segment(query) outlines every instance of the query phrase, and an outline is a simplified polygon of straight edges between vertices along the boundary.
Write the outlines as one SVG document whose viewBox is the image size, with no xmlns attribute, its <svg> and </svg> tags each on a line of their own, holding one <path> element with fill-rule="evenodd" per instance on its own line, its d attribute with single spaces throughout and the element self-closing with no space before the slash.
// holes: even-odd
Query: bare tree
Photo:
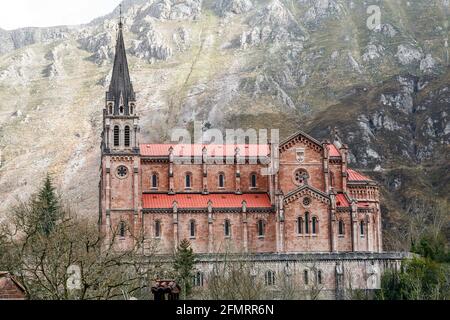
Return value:
<svg viewBox="0 0 450 320">
<path fill-rule="evenodd" d="M 95 223 L 86 219 L 79 218 L 67 208 L 60 208 L 59 218 L 52 231 L 48 234 L 43 234 L 35 227 L 36 215 L 32 203 L 22 203 L 12 209 L 12 220 L 7 224 L 3 224 L 0 232 L 0 248 L 2 252 L 0 256 L 0 267 L 14 273 L 22 281 L 30 299 L 56 300 L 75 299 L 86 300 L 99 299 L 117 299 L 131 296 L 146 288 L 150 283 L 151 266 L 148 262 L 153 255 L 149 253 L 143 258 L 142 251 L 144 241 L 140 234 L 133 239 L 136 246 L 127 250 L 118 251 L 115 247 L 118 230 L 113 230 L 111 239 L 107 240 L 100 233 Z"/>
</svg>

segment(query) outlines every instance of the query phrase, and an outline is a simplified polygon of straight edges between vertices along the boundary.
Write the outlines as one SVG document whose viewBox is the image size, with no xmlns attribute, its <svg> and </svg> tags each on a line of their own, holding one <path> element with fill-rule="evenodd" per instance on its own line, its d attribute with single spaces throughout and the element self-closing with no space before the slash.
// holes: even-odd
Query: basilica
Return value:
<svg viewBox="0 0 450 320">
<path fill-rule="evenodd" d="M 129 72 L 121 22 L 118 32 L 113 72 L 103 111 L 103 129 L 101 150 L 99 226 L 107 237 L 114 240 L 119 249 L 132 248 L 139 235 L 162 255 L 173 253 L 183 239 L 189 240 L 195 252 L 205 258 L 198 268 L 208 270 L 210 256 L 225 253 L 255 254 L 255 260 L 271 264 L 270 272 L 300 263 L 300 257 L 307 254 L 323 264 L 323 282 L 327 279 L 331 287 L 337 286 L 337 275 L 345 263 L 350 270 L 363 270 L 367 277 L 359 285 L 363 288 L 379 285 L 381 269 L 386 268 L 386 262 L 398 263 L 400 256 L 383 254 L 382 227 L 379 189 L 376 182 L 348 166 L 349 154 L 348 146 L 318 140 L 299 130 L 275 146 L 270 143 L 258 145 L 147 144 L 139 141 L 139 106 Z M 278 170 L 271 172 L 272 161 L 277 161 Z M 219 156 L 228 161 L 214 161 Z M 376 274 L 370 285 L 367 279 Z M 299 267 L 298 272 L 303 275 L 303 267 Z"/>
</svg>

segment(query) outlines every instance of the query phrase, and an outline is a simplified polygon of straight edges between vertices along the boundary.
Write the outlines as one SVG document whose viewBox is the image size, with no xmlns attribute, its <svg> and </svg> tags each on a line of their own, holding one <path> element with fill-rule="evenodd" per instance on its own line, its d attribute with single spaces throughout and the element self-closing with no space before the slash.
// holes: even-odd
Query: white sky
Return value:
<svg viewBox="0 0 450 320">
<path fill-rule="evenodd" d="M 72 0 L 74 1 L 63 0 L 0 0 L 0 28 L 10 30 L 23 27 L 42 27 L 62 25 L 72 25 L 86 23 L 97 17 L 110 13 L 122 0 Z"/>
</svg>

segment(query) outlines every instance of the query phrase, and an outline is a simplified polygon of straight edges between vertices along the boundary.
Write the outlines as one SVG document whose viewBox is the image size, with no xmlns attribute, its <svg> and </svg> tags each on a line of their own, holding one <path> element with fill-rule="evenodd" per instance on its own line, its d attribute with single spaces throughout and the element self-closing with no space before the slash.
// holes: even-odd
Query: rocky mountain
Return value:
<svg viewBox="0 0 450 320">
<path fill-rule="evenodd" d="M 167 140 L 173 127 L 192 128 L 194 120 L 202 121 L 206 128 L 279 128 L 283 137 L 300 128 L 322 139 L 334 138 L 351 146 L 351 165 L 362 170 L 379 181 L 384 190 L 386 224 L 392 224 L 401 215 L 408 200 L 416 196 L 448 198 L 450 182 L 449 149 L 450 136 L 449 33 L 449 0 L 410 1 L 402 0 L 384 0 L 364 1 L 339 0 L 127 0 L 123 4 L 126 38 L 134 86 L 137 91 L 144 140 L 151 142 Z M 96 216 L 101 115 L 113 57 L 118 14 L 118 9 L 85 25 L 48 28 L 28 28 L 10 31 L 0 30 L 0 212 L 4 216 L 16 198 L 25 198 L 36 189 L 47 171 L 53 173 L 68 202 L 85 215 Z M 380 23 L 373 26 L 370 22 L 373 17 L 373 6 L 380 11 Z"/>
</svg>

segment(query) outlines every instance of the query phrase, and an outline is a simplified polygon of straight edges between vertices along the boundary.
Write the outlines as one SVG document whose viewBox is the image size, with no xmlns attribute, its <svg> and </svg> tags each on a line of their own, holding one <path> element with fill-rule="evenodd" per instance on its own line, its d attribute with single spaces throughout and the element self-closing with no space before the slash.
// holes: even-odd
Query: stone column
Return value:
<svg viewBox="0 0 450 320">
<path fill-rule="evenodd" d="M 378 248 L 378 252 L 383 252 L 382 232 L 382 228 L 381 213 L 380 206 L 378 202 L 376 205 L 376 210 L 377 210 L 376 214 L 377 228 L 377 232 L 378 238 L 377 236 L 378 244 L 377 242 Z"/>
<path fill-rule="evenodd" d="M 366 223 L 367 231 L 367 251 L 371 252 L 375 251 L 373 249 L 373 245 L 374 241 L 373 240 L 374 234 L 372 228 L 372 220 L 370 215 L 367 215 L 365 219 Z"/>
<path fill-rule="evenodd" d="M 330 235 L 329 233 L 330 239 L 330 246 L 331 252 L 336 252 L 337 250 L 337 236 L 336 215 L 336 196 L 334 190 L 334 188 L 331 188 L 330 194 L 330 198 L 331 202 L 330 205 L 330 217 L 329 215 L 330 221 Z"/>
<path fill-rule="evenodd" d="M 211 200 L 208 203 L 208 253 L 213 253 L 214 251 L 214 238 L 213 213 L 213 204 Z"/>
<path fill-rule="evenodd" d="M 348 176 L 347 171 L 348 151 L 348 147 L 347 145 L 343 145 L 340 150 L 341 151 L 342 159 L 342 188 L 344 193 L 347 193 L 347 180 Z"/>
<path fill-rule="evenodd" d="M 242 160 L 240 154 L 240 149 L 237 147 L 235 150 L 235 174 L 236 182 L 235 180 L 236 188 L 236 194 L 242 194 L 241 185 L 241 181 L 240 164 Z"/>
<path fill-rule="evenodd" d="M 173 237 L 174 249 L 177 250 L 179 243 L 179 227 L 178 208 L 178 204 L 175 200 L 173 203 Z"/>
<path fill-rule="evenodd" d="M 140 205 L 140 196 L 141 194 L 139 186 L 139 177 L 140 177 L 139 173 L 139 169 L 140 159 L 137 157 L 134 158 L 133 181 L 133 201 L 134 217 L 133 221 L 134 225 L 134 239 L 139 239 L 141 234 L 140 235 L 141 228 L 140 213 L 141 213 L 139 209 Z"/>
<path fill-rule="evenodd" d="M 247 204 L 245 200 L 242 203 L 242 214 L 243 234 L 243 245 L 244 253 L 248 253 L 248 225 L 247 208 Z"/>
<path fill-rule="evenodd" d="M 357 208 L 357 202 L 354 198 L 351 203 L 351 213 L 352 233 L 352 251 L 354 252 L 359 251 L 358 244 L 358 239 L 359 235 L 358 230 Z"/>
<path fill-rule="evenodd" d="M 174 151 L 173 147 L 170 147 L 169 152 L 169 194 L 175 194 L 174 179 Z"/>
<path fill-rule="evenodd" d="M 277 217 L 276 222 L 277 220 L 276 235 L 276 247 L 277 253 L 281 253 L 285 251 L 284 243 L 285 241 L 284 236 L 284 224 L 285 220 L 284 203 L 284 198 L 282 193 L 280 192 L 277 196 Z"/>
<path fill-rule="evenodd" d="M 324 155 L 323 161 L 324 173 L 324 177 L 325 191 L 327 194 L 330 190 L 330 186 L 329 171 L 329 151 L 328 147 L 329 141 L 325 141 L 322 145 L 323 145 Z"/>
<path fill-rule="evenodd" d="M 202 151 L 202 167 L 203 171 L 202 176 L 203 176 L 202 181 L 203 189 L 202 193 L 205 195 L 209 193 L 208 190 L 208 174 L 207 163 L 208 159 L 207 154 L 207 149 L 205 146 Z"/>
</svg>

